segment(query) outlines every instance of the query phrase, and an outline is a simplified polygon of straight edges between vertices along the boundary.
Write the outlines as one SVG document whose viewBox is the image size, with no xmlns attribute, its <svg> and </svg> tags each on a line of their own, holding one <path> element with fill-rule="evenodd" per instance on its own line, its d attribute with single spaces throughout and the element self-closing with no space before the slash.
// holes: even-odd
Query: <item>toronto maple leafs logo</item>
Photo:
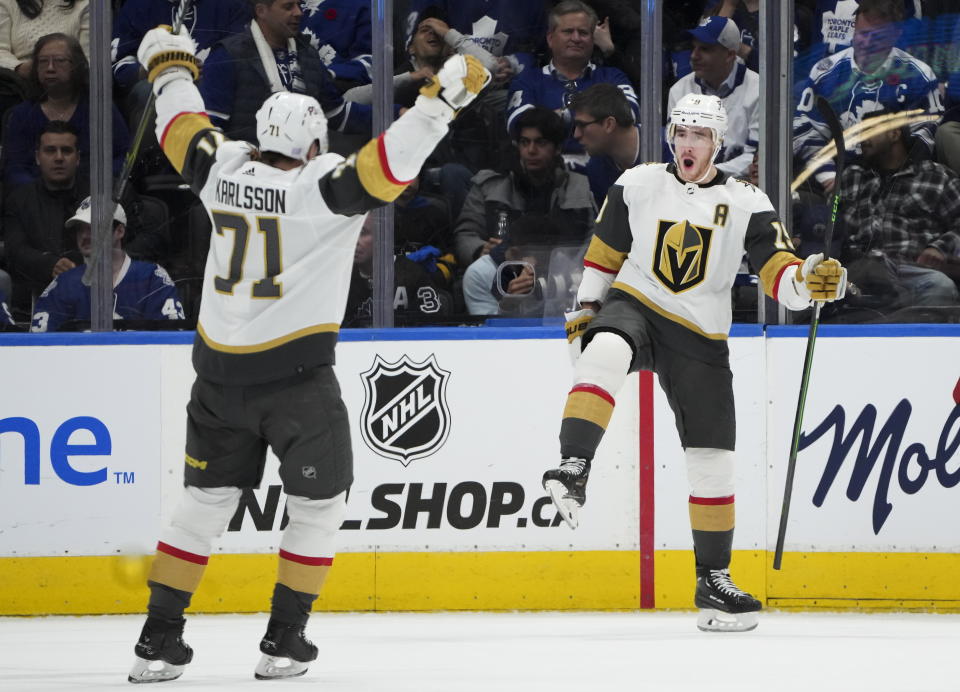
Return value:
<svg viewBox="0 0 960 692">
<path fill-rule="evenodd" d="M 361 435 L 368 447 L 378 455 L 400 461 L 405 467 L 413 460 L 431 455 L 443 445 L 449 435 L 451 418 L 446 398 L 446 386 L 451 372 L 440 369 L 433 354 L 423 362 L 415 362 L 405 355 L 396 363 L 388 363 L 376 354 L 373 366 L 361 375 L 365 391 L 365 398 L 361 418 Z"/>
</svg>

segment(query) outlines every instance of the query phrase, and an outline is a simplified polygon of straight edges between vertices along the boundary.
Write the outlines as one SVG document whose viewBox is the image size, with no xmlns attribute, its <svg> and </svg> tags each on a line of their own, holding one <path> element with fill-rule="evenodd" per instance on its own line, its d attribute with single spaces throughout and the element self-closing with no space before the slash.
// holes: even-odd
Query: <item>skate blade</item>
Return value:
<svg viewBox="0 0 960 692">
<path fill-rule="evenodd" d="M 757 611 L 733 614 L 713 609 L 702 609 L 699 613 L 697 624 L 698 629 L 707 632 L 743 632 L 750 631 L 756 628 L 759 620 Z"/>
<path fill-rule="evenodd" d="M 549 480 L 544 483 L 545 490 L 546 488 L 557 511 L 568 526 L 572 529 L 578 528 L 578 513 L 580 505 L 568 497 L 566 488 L 560 481 L 554 480 Z"/>
<path fill-rule="evenodd" d="M 310 664 L 298 661 L 285 657 L 279 657 L 263 654 L 255 670 L 255 678 L 259 680 L 267 680 L 289 678 L 305 675 Z"/>
<path fill-rule="evenodd" d="M 128 682 L 136 684 L 163 682 L 173 680 L 181 677 L 185 665 L 173 665 L 160 660 L 152 661 L 137 657 L 128 677 Z"/>
</svg>

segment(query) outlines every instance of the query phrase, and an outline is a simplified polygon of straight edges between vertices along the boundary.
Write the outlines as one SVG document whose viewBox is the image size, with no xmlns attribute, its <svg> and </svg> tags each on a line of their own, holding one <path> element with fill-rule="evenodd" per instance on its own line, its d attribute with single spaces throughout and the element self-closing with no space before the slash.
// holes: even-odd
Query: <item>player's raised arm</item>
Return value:
<svg viewBox="0 0 960 692">
<path fill-rule="evenodd" d="M 156 97 L 156 133 L 157 139 L 171 163 L 196 192 L 202 189 L 217 149 L 226 140 L 221 132 L 214 128 L 206 113 L 203 100 L 194 83 L 199 74 L 199 61 L 196 57 L 196 44 L 184 27 L 179 34 L 171 34 L 166 27 L 162 26 L 151 30 L 145 34 L 137 53 L 139 61 L 146 69 Z"/>
<path fill-rule="evenodd" d="M 471 103 L 491 79 L 491 75 L 475 57 L 455 54 L 445 62 L 436 76 L 422 88 L 414 106 L 397 119 L 384 133 L 370 141 L 319 182 L 320 189 L 325 201 L 333 212 L 346 215 L 357 214 L 393 201 L 418 174 L 426 159 L 447 133 L 449 124 L 459 111 Z"/>
</svg>

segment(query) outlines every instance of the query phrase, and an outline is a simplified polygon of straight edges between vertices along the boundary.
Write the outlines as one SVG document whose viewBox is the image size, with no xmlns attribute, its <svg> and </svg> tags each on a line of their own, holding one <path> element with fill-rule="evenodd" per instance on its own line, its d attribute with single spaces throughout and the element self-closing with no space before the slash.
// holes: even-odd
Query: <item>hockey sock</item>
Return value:
<svg viewBox="0 0 960 692">
<path fill-rule="evenodd" d="M 725 569 L 730 565 L 735 517 L 734 496 L 703 498 L 690 495 L 689 510 L 697 567 L 704 567 L 712 569 Z"/>
<path fill-rule="evenodd" d="M 318 595 L 295 591 L 282 583 L 276 583 L 271 602 L 271 619 L 285 624 L 296 625 L 303 625 L 307 622 L 313 604 Z"/>
<path fill-rule="evenodd" d="M 615 403 L 614 395 L 619 389 L 627 375 L 633 355 L 630 345 L 620 335 L 610 332 L 599 332 L 592 338 L 577 361 L 574 377 L 575 384 L 568 396 L 561 425 L 560 438 L 562 457 L 575 457 L 591 460 L 604 434 L 612 415 Z"/>
<path fill-rule="evenodd" d="M 615 400 L 608 392 L 598 386 L 584 383 L 575 386 L 568 395 L 560 431 L 561 457 L 574 457 L 592 460 L 597 448 L 604 434 L 613 412 Z"/>
<path fill-rule="evenodd" d="M 189 607 L 192 596 L 191 592 L 181 590 L 153 581 L 147 581 L 150 589 L 150 596 L 148 606 L 148 617 L 167 621 L 181 618 L 185 609 Z"/>
</svg>

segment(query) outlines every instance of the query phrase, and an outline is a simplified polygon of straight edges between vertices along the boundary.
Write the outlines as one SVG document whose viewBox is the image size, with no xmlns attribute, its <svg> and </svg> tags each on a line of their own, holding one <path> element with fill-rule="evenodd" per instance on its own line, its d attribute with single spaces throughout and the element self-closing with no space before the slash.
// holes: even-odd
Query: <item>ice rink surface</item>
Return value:
<svg viewBox="0 0 960 692">
<path fill-rule="evenodd" d="M 536 692 L 648 691 L 653 692 L 858 692 L 957 692 L 960 688 L 960 614 L 839 614 L 763 613 L 759 628 L 751 633 L 700 633 L 695 626 L 695 613 L 400 613 L 314 614 L 307 633 L 320 648 L 320 657 L 303 678 L 264 682 L 252 678 L 267 615 L 200 615 L 188 617 L 185 639 L 194 647 L 195 657 L 180 679 L 145 688 L 172 692 L 245 689 L 312 689 L 327 692 Z M 135 689 L 125 681 L 142 616 L 97 616 L 85 617 L 0 618 L 0 690 L 16 692 Z"/>
</svg>

